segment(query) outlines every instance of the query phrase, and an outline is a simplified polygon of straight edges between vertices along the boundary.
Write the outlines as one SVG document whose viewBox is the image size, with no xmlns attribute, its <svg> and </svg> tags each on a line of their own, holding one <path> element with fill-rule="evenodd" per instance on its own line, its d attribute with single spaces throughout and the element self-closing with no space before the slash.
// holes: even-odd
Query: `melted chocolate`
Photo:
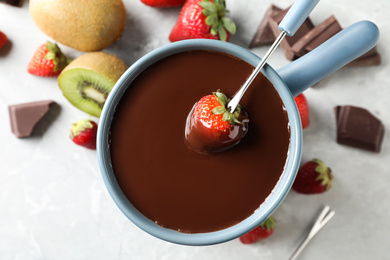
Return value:
<svg viewBox="0 0 390 260">
<path fill-rule="evenodd" d="M 186 119 L 194 104 L 202 97 L 220 89 L 228 96 L 232 97 L 253 70 L 252 66 L 241 60 L 219 52 L 203 51 L 188 51 L 170 56 L 152 65 L 138 76 L 127 90 L 117 108 L 112 122 L 110 151 L 112 163 L 116 178 L 126 197 L 141 213 L 161 226 L 187 233 L 209 232 L 223 229 L 233 225 L 247 218 L 260 206 L 275 187 L 283 171 L 286 162 L 290 137 L 287 114 L 280 98 L 270 82 L 261 74 L 256 78 L 240 102 L 248 113 L 250 120 L 248 132 L 238 145 L 224 152 L 206 155 L 199 154 L 187 148 L 184 136 Z"/>
</svg>

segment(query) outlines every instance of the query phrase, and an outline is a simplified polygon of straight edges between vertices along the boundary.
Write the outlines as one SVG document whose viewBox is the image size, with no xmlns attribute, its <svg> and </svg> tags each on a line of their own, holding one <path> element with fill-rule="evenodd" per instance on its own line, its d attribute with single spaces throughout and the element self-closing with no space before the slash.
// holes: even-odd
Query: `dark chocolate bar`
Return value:
<svg viewBox="0 0 390 260">
<path fill-rule="evenodd" d="M 23 2 L 23 0 L 0 0 L 0 3 L 2 3 L 18 7 L 21 7 Z"/>
<path fill-rule="evenodd" d="M 48 115 L 50 110 L 53 110 L 54 105 L 55 106 L 59 107 L 55 102 L 51 100 L 42 101 L 27 103 L 12 105 L 8 106 L 9 113 L 10 119 L 11 129 L 13 133 L 16 137 L 21 138 L 31 136 L 36 129 L 38 124 Z M 55 111 L 57 114 L 58 110 Z"/>
<path fill-rule="evenodd" d="M 292 37 L 288 36 L 285 37 L 280 44 L 281 47 L 287 59 L 292 60 L 294 60 L 299 57 L 296 54 L 292 49 L 292 46 L 298 41 L 312 29 L 314 28 L 314 26 L 312 22 L 309 17 L 308 17 L 297 31 Z M 272 30 L 275 37 L 279 36 L 281 32 L 278 26 L 286 14 L 288 12 L 289 8 L 286 9 L 276 13 L 271 17 L 270 22 L 270 26 Z"/>
<path fill-rule="evenodd" d="M 366 109 L 354 106 L 338 106 L 335 108 L 337 127 L 337 141 L 338 143 L 379 153 L 382 145 L 384 134 L 384 127 L 383 123 Z"/>
<path fill-rule="evenodd" d="M 282 9 L 272 4 L 267 10 L 262 20 L 259 25 L 255 34 L 248 48 L 252 48 L 265 45 L 271 45 L 276 39 L 276 38 L 270 26 L 270 20 L 273 15 L 281 11 L 282 11 Z"/>
<path fill-rule="evenodd" d="M 341 26 L 333 15 L 327 19 L 319 25 L 315 27 L 303 36 L 293 45 L 291 49 L 295 53 L 298 58 L 313 50 L 326 41 L 342 30 Z"/>
</svg>

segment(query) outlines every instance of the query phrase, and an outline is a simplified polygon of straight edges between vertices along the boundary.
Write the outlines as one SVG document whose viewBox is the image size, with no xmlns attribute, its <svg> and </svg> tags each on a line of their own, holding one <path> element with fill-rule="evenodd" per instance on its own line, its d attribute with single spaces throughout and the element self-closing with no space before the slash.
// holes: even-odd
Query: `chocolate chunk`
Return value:
<svg viewBox="0 0 390 260">
<path fill-rule="evenodd" d="M 309 17 L 308 17 L 297 31 L 292 37 L 288 36 L 285 37 L 280 44 L 281 47 L 287 59 L 292 60 L 294 60 L 299 57 L 296 54 L 292 49 L 292 46 L 311 30 L 315 27 L 314 26 L 312 22 Z M 286 14 L 288 12 L 289 8 L 286 9 L 281 11 L 274 14 L 270 20 L 270 26 L 272 30 L 275 37 L 279 36 L 281 32 L 278 26 Z"/>
<path fill-rule="evenodd" d="M 23 2 L 22 0 L 0 0 L 0 3 L 2 3 L 18 7 L 21 7 Z"/>
<path fill-rule="evenodd" d="M 324 42 L 326 41 L 342 30 L 341 26 L 333 15 L 327 19 L 319 25 L 314 28 L 308 32 L 303 36 L 293 45 L 291 49 L 295 53 L 298 58 L 313 50 Z"/>
<path fill-rule="evenodd" d="M 11 129 L 15 136 L 19 138 L 26 137 L 33 135 L 33 132 L 38 134 L 42 134 L 52 119 L 58 115 L 59 110 L 59 106 L 55 102 L 51 100 L 42 101 L 27 103 L 12 105 L 8 106 L 9 113 L 11 126 Z M 48 112 L 53 111 L 52 114 Z"/>
<path fill-rule="evenodd" d="M 276 39 L 276 38 L 270 26 L 269 22 L 272 16 L 281 11 L 282 11 L 282 9 L 272 4 L 268 9 L 259 25 L 257 30 L 248 48 L 252 48 L 265 45 L 269 45 L 273 43 Z"/>
<path fill-rule="evenodd" d="M 384 134 L 384 127 L 383 123 L 366 109 L 354 106 L 338 106 L 335 108 L 337 127 L 337 141 L 338 143 L 379 153 L 382 145 Z"/>
<path fill-rule="evenodd" d="M 286 58 L 292 61 L 304 55 L 313 50 L 326 41 L 342 30 L 341 26 L 333 15 L 319 25 L 315 27 L 309 18 L 307 18 L 292 38 L 287 36 L 280 44 L 282 49 L 285 54 Z M 266 12 L 248 48 L 253 48 L 259 46 L 272 44 L 280 33 L 278 26 L 290 8 L 283 10 L 274 5 L 271 5 Z M 376 66 L 381 64 L 381 57 L 376 48 L 375 48 L 346 65 L 349 67 L 357 67 Z"/>
<path fill-rule="evenodd" d="M 309 32 L 305 35 L 292 46 L 292 51 L 296 54 L 297 58 L 300 57 L 313 50 L 326 41 L 342 30 L 342 28 L 334 16 L 333 15 Z M 377 50 L 375 46 L 373 49 L 346 65 L 346 66 L 351 67 L 355 67 L 376 66 L 381 64 L 381 57 Z"/>
<path fill-rule="evenodd" d="M 346 65 L 348 67 L 360 67 L 373 66 L 377 66 L 381 64 L 381 57 L 379 53 L 377 52 L 377 48 L 375 47 L 369 51 L 353 61 Z"/>
</svg>

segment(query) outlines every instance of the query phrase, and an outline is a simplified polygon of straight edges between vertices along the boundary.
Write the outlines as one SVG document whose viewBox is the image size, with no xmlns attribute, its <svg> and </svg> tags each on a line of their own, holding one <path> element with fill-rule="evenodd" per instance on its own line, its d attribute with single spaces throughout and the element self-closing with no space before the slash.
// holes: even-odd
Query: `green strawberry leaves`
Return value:
<svg viewBox="0 0 390 260">
<path fill-rule="evenodd" d="M 214 107 L 216 108 L 212 109 L 211 113 L 217 115 L 224 114 L 225 110 L 226 111 L 225 107 L 221 106 L 217 107 Z"/>
<path fill-rule="evenodd" d="M 223 106 L 227 105 L 229 101 L 225 94 L 224 94 L 219 90 L 216 91 L 218 92 L 213 92 L 213 94 L 216 98 L 219 103 Z"/>
<path fill-rule="evenodd" d="M 73 124 L 72 123 L 71 132 L 71 136 L 73 137 L 77 136 L 82 132 L 86 131 L 88 129 L 92 129 L 93 127 L 93 125 L 89 119 L 82 119 L 77 122 Z"/>
<path fill-rule="evenodd" d="M 236 32 L 236 26 L 233 20 L 227 17 L 223 17 L 222 20 L 223 25 L 225 29 L 229 32 L 233 34 Z"/>
<path fill-rule="evenodd" d="M 49 41 L 47 41 L 46 47 L 48 51 L 45 55 L 45 57 L 44 58 L 48 60 L 52 60 L 54 64 L 54 68 L 52 69 L 56 72 L 57 71 L 61 71 L 72 61 L 69 59 L 67 59 L 60 49 L 56 43 L 53 43 Z"/>
<path fill-rule="evenodd" d="M 326 186 L 326 190 L 328 190 L 331 188 L 333 180 L 333 175 L 332 170 L 325 165 L 321 160 L 317 159 L 314 159 L 311 161 L 317 164 L 317 166 L 315 169 L 315 170 L 318 174 L 316 180 L 321 182 L 322 185 Z"/>
<path fill-rule="evenodd" d="M 271 216 L 263 222 L 260 226 L 267 229 L 268 231 L 273 230 L 276 226 L 276 222 L 274 218 L 272 217 L 274 216 Z"/>
<path fill-rule="evenodd" d="M 198 3 L 204 10 L 203 13 L 207 16 L 208 14 L 212 14 L 217 12 L 217 8 L 216 4 L 213 4 L 215 3 L 208 1 L 210 0 L 205 0 Z"/>
<path fill-rule="evenodd" d="M 206 17 L 205 21 L 207 25 L 211 26 L 210 31 L 212 35 L 218 35 L 220 40 L 226 41 L 228 36 L 227 32 L 232 33 L 230 34 L 235 34 L 236 30 L 236 26 L 232 19 L 225 17 L 225 13 L 227 12 L 226 7 L 225 0 L 215 0 L 212 2 L 209 0 L 203 0 L 198 3 L 203 9 L 203 13 Z"/>
<path fill-rule="evenodd" d="M 232 125 L 238 124 L 242 124 L 243 123 L 238 120 L 238 118 L 241 112 L 241 107 L 237 106 L 236 110 L 232 114 L 229 109 L 226 108 L 227 104 L 231 101 L 226 97 L 227 96 L 218 90 L 217 92 L 213 92 L 213 94 L 221 106 L 216 107 L 211 110 L 211 113 L 216 115 L 220 115 L 224 116 L 222 118 L 223 120 L 228 122 Z"/>
</svg>

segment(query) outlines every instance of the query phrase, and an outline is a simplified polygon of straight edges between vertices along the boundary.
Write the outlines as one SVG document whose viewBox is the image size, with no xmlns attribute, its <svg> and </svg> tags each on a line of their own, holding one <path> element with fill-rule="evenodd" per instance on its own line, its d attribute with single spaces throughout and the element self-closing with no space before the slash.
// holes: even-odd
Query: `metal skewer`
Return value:
<svg viewBox="0 0 390 260">
<path fill-rule="evenodd" d="M 297 248 L 294 252 L 289 259 L 290 260 L 295 260 L 305 247 L 312 238 L 324 227 L 335 214 L 335 212 L 334 211 L 330 211 L 330 207 L 329 206 L 325 206 L 313 225 L 310 231 L 306 237 Z"/>
<path fill-rule="evenodd" d="M 240 89 L 228 104 L 227 107 L 233 114 L 245 92 L 256 77 L 267 61 L 272 54 L 286 35 L 293 36 L 320 0 L 296 0 L 283 19 L 279 25 L 281 32 L 277 39 L 274 42 L 264 57 L 261 61 L 256 67 L 252 73 Z"/>
<path fill-rule="evenodd" d="M 247 89 L 256 77 L 268 60 L 269 58 L 273 53 L 287 34 L 285 31 L 282 31 L 278 37 L 274 42 L 261 61 L 254 70 L 240 89 L 235 95 L 231 101 L 229 102 L 227 107 L 230 108 L 230 112 L 233 113 L 237 107 L 242 97 Z"/>
</svg>

